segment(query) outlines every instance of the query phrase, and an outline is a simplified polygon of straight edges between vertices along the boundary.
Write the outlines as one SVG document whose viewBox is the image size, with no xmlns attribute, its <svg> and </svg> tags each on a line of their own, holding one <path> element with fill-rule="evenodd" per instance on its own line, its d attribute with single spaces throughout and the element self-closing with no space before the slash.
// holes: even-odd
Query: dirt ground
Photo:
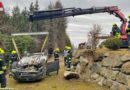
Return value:
<svg viewBox="0 0 130 90">
<path fill-rule="evenodd" d="M 46 76 L 46 78 L 40 81 L 34 82 L 28 82 L 30 83 L 22 82 L 23 83 L 18 82 L 12 78 L 8 78 L 8 75 L 7 78 L 7 87 L 10 88 L 15 88 L 12 90 L 106 90 L 106 89 L 99 86 L 93 83 L 85 82 L 81 81 L 83 80 L 77 79 L 66 80 L 63 78 L 63 74 L 65 69 L 63 59 L 61 59 L 60 64 L 60 70 L 58 75 L 57 76 L 55 72 L 51 74 L 53 75 L 49 76 Z"/>
</svg>

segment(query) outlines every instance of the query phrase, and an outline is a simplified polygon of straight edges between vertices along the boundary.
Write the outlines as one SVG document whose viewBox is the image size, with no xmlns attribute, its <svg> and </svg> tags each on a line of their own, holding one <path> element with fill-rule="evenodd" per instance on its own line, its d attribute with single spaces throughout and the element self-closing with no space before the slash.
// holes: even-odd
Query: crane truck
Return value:
<svg viewBox="0 0 130 90">
<path fill-rule="evenodd" d="M 109 7 L 92 7 L 87 9 L 77 8 L 64 8 L 51 10 L 41 11 L 34 11 L 34 12 L 30 14 L 29 19 L 29 20 L 33 22 L 34 21 L 42 20 L 51 19 L 65 17 L 73 16 L 73 17 L 75 16 L 87 14 L 103 13 L 107 13 L 106 12 L 110 14 L 111 16 L 111 14 L 114 15 L 120 19 L 122 23 L 121 25 L 122 25 L 121 31 L 121 35 L 120 39 L 122 40 L 122 47 L 128 47 L 128 39 L 125 33 L 126 33 L 125 29 L 126 29 L 127 20 L 122 12 L 121 13 L 117 6 L 111 6 Z"/>
</svg>

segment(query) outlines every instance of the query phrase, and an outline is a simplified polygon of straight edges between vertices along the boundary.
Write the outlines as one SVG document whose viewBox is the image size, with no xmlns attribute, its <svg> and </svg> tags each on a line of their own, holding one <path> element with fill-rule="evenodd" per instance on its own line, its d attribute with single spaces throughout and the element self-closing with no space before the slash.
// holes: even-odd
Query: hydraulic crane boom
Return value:
<svg viewBox="0 0 130 90">
<path fill-rule="evenodd" d="M 119 19 L 123 22 L 122 25 L 122 33 L 120 34 L 124 35 L 125 34 L 125 30 L 127 21 L 124 15 L 122 14 L 124 13 L 121 13 L 117 6 L 113 6 L 111 7 L 94 7 L 86 9 L 76 8 L 67 8 L 52 10 L 42 11 L 38 11 L 34 12 L 31 14 L 30 15 L 29 20 L 31 21 L 42 20 L 49 19 L 58 18 L 72 16 L 82 15 L 87 14 L 102 13 L 108 12 L 109 13 L 114 15 L 119 18 L 121 18 Z"/>
</svg>

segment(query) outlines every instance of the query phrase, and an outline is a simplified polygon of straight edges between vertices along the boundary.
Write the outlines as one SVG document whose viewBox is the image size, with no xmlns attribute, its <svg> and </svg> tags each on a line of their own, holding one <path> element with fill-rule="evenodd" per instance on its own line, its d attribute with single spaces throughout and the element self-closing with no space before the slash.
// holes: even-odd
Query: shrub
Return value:
<svg viewBox="0 0 130 90">
<path fill-rule="evenodd" d="M 4 56 L 6 61 L 7 60 L 8 60 L 10 54 L 13 49 L 14 51 L 14 45 L 12 44 L 12 40 L 11 36 L 5 34 L 1 34 L 0 32 L 0 48 L 4 49 L 5 52 Z M 27 49 L 31 44 L 30 43 L 32 40 L 33 39 L 29 36 L 22 36 L 18 37 L 14 37 L 16 43 L 18 48 L 21 55 L 23 55 L 24 51 L 28 50 Z"/>
<path fill-rule="evenodd" d="M 107 39 L 104 43 L 105 47 L 109 49 L 116 50 L 120 49 L 121 45 L 122 45 L 122 41 L 120 39 L 116 38 L 109 38 L 111 39 Z"/>
</svg>

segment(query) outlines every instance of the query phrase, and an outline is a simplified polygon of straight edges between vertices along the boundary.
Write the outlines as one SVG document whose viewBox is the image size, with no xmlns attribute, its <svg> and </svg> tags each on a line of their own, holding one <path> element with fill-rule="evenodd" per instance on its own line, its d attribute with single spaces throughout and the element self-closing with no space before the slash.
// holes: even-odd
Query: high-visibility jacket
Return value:
<svg viewBox="0 0 130 90">
<path fill-rule="evenodd" d="M 121 34 L 120 36 L 120 33 L 116 33 L 116 38 L 120 38 Z"/>
<path fill-rule="evenodd" d="M 6 70 L 6 66 L 5 61 L 2 55 L 0 55 L 0 75 L 4 74 L 4 73 Z"/>
<path fill-rule="evenodd" d="M 130 23 L 129 23 L 126 30 L 126 33 L 130 35 Z"/>
<path fill-rule="evenodd" d="M 60 52 L 56 51 L 55 50 L 54 55 L 55 60 L 59 60 L 59 53 Z"/>
<path fill-rule="evenodd" d="M 72 62 L 72 51 L 70 50 L 68 51 L 67 60 L 68 62 Z"/>
<path fill-rule="evenodd" d="M 112 29 L 112 33 L 115 37 L 116 35 L 116 33 L 120 33 L 120 29 L 118 27 L 117 25 L 117 27 L 113 27 Z"/>
<path fill-rule="evenodd" d="M 10 55 L 9 59 L 9 63 L 11 63 L 11 64 L 16 61 L 17 61 L 17 55 L 12 55 L 14 54 Z"/>
</svg>

